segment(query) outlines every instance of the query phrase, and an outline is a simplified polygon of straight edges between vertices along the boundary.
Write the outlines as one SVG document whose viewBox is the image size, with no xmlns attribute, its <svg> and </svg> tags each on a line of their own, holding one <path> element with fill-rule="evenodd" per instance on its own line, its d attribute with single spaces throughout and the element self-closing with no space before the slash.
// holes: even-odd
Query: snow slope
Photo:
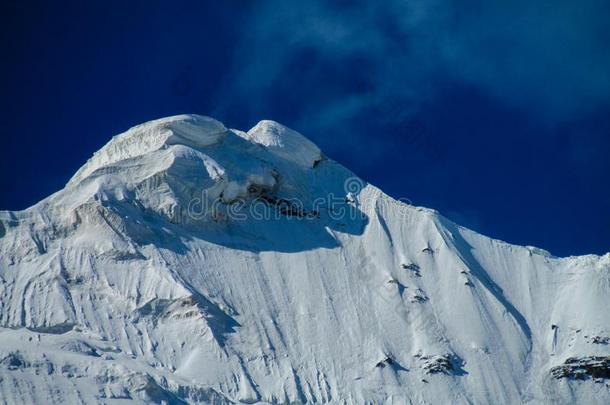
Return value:
<svg viewBox="0 0 610 405">
<path fill-rule="evenodd" d="M 441 404 L 532 403 L 610 404 L 610 318 L 610 255 L 557 258 L 537 248 L 510 245 L 462 228 L 432 210 L 401 204 L 323 155 L 315 145 L 298 133 L 272 121 L 262 121 L 247 133 L 229 129 L 214 119 L 193 115 L 183 115 L 145 123 L 113 138 L 76 173 L 64 189 L 21 212 L 0 211 L 0 403 L 255 403 Z"/>
</svg>

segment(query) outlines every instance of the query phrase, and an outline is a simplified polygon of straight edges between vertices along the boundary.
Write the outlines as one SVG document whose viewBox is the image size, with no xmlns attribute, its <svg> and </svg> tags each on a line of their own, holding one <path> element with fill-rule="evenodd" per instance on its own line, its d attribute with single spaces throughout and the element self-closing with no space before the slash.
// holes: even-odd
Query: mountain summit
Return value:
<svg viewBox="0 0 610 405">
<path fill-rule="evenodd" d="M 74 175 L 65 188 L 22 212 L 0 211 L 0 399 L 7 403 L 218 403 L 376 403 L 482 404 L 487 403 L 610 404 L 610 255 L 557 258 L 538 248 L 511 245 L 460 227 L 434 211 L 398 202 L 327 157 L 304 136 L 274 121 L 262 121 L 248 132 L 230 129 L 210 117 L 182 115 L 144 123 L 112 139 Z"/>
</svg>

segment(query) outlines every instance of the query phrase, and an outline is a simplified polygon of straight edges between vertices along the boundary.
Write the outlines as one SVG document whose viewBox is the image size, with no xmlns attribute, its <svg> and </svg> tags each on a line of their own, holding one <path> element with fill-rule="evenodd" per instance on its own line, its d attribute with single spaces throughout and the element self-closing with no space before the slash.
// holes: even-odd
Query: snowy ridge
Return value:
<svg viewBox="0 0 610 405">
<path fill-rule="evenodd" d="M 456 403 L 610 403 L 610 320 L 610 255 L 557 258 L 540 249 L 512 245 L 485 237 L 455 224 L 432 210 L 406 205 L 392 199 L 325 156 L 307 138 L 273 121 L 263 121 L 247 132 L 228 129 L 215 119 L 194 115 L 183 115 L 144 123 L 112 139 L 79 170 L 64 189 L 22 212 L 0 211 L 0 403 L 284 403 Z"/>
<path fill-rule="evenodd" d="M 152 121 L 135 127 L 124 133 L 115 137 L 92 157 L 75 175 L 68 184 L 76 183 L 100 168 L 119 161 L 144 155 L 172 144 L 183 144 L 195 147 L 205 147 L 220 142 L 226 134 L 227 130 L 220 122 L 208 117 L 193 115 L 181 115 Z"/>
</svg>

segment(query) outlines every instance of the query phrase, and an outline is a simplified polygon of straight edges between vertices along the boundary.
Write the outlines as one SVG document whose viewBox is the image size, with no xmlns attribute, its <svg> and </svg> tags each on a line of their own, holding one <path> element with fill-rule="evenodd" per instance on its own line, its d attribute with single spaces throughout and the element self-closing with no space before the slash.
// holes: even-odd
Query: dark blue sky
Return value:
<svg viewBox="0 0 610 405">
<path fill-rule="evenodd" d="M 248 129 L 261 119 L 273 119 L 302 132 L 334 158 L 394 197 L 407 197 L 415 204 L 436 208 L 451 219 L 487 235 L 511 242 L 543 247 L 558 255 L 610 252 L 610 23 L 610 3 L 599 1 L 452 1 L 448 0 L 368 2 L 295 2 L 267 0 L 263 1 L 167 2 L 134 1 L 120 2 L 4 2 L 1 6 L 1 109 L 0 209 L 24 209 L 60 188 L 83 163 L 113 135 L 143 121 L 180 113 L 196 113 L 214 116 L 233 128 Z"/>
</svg>

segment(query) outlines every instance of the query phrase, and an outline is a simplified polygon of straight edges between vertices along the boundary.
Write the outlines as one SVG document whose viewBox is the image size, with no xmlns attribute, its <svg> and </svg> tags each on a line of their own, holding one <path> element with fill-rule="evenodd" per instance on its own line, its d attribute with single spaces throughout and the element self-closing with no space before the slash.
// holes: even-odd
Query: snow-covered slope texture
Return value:
<svg viewBox="0 0 610 405">
<path fill-rule="evenodd" d="M 397 202 L 325 156 L 305 137 L 273 121 L 262 121 L 247 133 L 228 129 L 215 119 L 194 115 L 183 115 L 145 123 L 113 138 L 78 171 L 65 188 L 23 212 L 0 211 L 0 403 L 206 403 L 484 404 L 553 403 L 609 404 L 610 395 L 610 255 L 557 258 L 537 248 L 515 246 L 477 234 L 452 223 L 434 211 Z"/>
</svg>

